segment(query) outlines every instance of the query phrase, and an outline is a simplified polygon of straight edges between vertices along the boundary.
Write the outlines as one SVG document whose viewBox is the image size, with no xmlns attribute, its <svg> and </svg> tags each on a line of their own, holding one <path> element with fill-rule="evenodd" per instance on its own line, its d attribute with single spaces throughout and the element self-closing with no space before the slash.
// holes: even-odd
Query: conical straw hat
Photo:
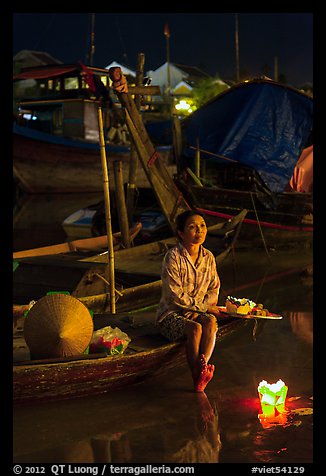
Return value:
<svg viewBox="0 0 326 476">
<path fill-rule="evenodd" d="M 83 353 L 89 344 L 93 333 L 93 321 L 89 310 L 81 301 L 67 294 L 52 294 L 43 297 L 35 303 L 26 316 L 24 326 L 24 334 L 25 340 L 29 348 L 32 358 L 40 358 L 61 357 L 77 355 Z"/>
</svg>

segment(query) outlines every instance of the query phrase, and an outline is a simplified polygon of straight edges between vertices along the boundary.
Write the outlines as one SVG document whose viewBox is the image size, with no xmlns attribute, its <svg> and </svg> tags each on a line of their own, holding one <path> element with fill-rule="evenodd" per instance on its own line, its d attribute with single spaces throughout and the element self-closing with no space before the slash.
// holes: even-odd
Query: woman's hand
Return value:
<svg viewBox="0 0 326 476">
<path fill-rule="evenodd" d="M 216 306 L 209 307 L 207 310 L 207 312 L 212 314 L 217 317 L 219 317 L 221 314 L 219 307 L 219 306 L 216 305 Z"/>
</svg>

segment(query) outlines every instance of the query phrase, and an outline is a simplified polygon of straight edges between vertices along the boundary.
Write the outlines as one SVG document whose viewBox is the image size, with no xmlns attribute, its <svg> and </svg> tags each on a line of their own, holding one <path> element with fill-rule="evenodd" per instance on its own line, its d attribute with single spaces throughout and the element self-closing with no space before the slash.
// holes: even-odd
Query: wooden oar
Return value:
<svg viewBox="0 0 326 476">
<path fill-rule="evenodd" d="M 31 249 L 18 251 L 13 253 L 13 259 L 19 259 L 29 257 L 53 255 L 57 254 L 73 252 L 79 252 L 94 251 L 94 253 L 100 252 L 108 246 L 107 235 L 87 238 L 70 241 L 54 245 L 50 245 Z M 129 229 L 130 242 L 135 238 L 142 228 L 142 224 L 138 221 L 133 227 Z M 113 238 L 114 250 L 117 251 L 121 248 L 121 232 L 117 232 L 112 234 Z"/>
</svg>

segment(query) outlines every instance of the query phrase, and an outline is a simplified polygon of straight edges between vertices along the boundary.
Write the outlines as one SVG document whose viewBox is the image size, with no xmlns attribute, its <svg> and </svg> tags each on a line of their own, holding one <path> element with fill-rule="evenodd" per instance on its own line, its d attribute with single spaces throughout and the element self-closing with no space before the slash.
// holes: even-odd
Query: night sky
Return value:
<svg viewBox="0 0 326 476">
<path fill-rule="evenodd" d="M 196 66 L 223 79 L 235 79 L 236 71 L 235 26 L 235 13 L 115 13 L 95 13 L 95 43 L 94 66 L 105 67 L 113 61 L 118 61 L 135 70 L 138 53 L 145 53 L 145 71 L 155 69 L 164 63 L 167 57 L 167 40 L 163 33 L 165 22 L 169 27 L 170 62 Z M 251 77 L 265 75 L 274 78 L 274 62 L 276 56 L 279 75 L 284 76 L 288 84 L 299 86 L 305 83 L 313 83 L 313 13 L 238 13 L 239 60 L 240 74 L 245 74 Z M 74 63 L 80 60 L 89 64 L 87 60 L 90 50 L 91 13 L 13 13 L 13 55 L 24 49 L 28 50 L 45 51 L 65 63 Z"/>
</svg>

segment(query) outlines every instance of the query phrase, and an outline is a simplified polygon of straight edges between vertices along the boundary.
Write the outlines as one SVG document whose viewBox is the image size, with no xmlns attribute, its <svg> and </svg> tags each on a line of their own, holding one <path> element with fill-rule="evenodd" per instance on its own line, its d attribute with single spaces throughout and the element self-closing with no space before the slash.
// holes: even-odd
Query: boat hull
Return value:
<svg viewBox="0 0 326 476">
<path fill-rule="evenodd" d="M 72 140 L 52 137 L 48 134 L 43 134 L 38 131 L 33 131 L 33 136 L 28 136 L 20 126 L 19 133 L 14 131 L 13 140 L 13 170 L 15 178 L 23 190 L 27 193 L 72 193 L 103 192 L 103 175 L 99 145 L 95 143 L 88 143 L 84 141 Z M 122 161 L 122 171 L 126 182 L 129 174 L 130 151 L 129 147 L 107 146 L 106 152 L 110 177 L 114 177 L 113 161 Z M 175 168 L 170 163 L 171 147 L 163 147 L 158 149 L 160 156 L 172 172 Z M 137 186 L 147 188 L 151 187 L 143 170 L 139 166 L 137 176 Z M 109 187 L 114 190 L 115 185 L 112 179 Z"/>
<path fill-rule="evenodd" d="M 146 377 L 166 371 L 178 364 L 184 359 L 184 350 L 182 344 L 172 344 L 168 343 L 157 348 L 138 353 L 134 355 L 113 356 L 63 363 L 55 363 L 14 366 L 13 379 L 13 387 L 14 401 L 19 403 L 38 400 L 53 400 L 94 395 L 103 393 L 123 387 L 141 381 Z"/>
<path fill-rule="evenodd" d="M 93 296 L 94 301 L 91 307 L 94 311 L 103 312 L 110 307 L 109 297 L 103 298 L 108 291 L 108 252 L 85 254 L 80 252 L 70 253 L 56 253 L 62 248 L 62 244 L 31 250 L 20 251 L 13 255 L 19 265 L 15 269 L 13 280 L 13 296 L 15 304 L 23 304 L 32 300 L 38 299 L 49 292 L 60 291 L 68 291 L 78 298 Z M 115 288 L 121 288 L 117 306 L 124 311 L 129 301 L 126 295 L 133 295 L 132 303 L 136 298 L 139 305 L 147 300 L 150 293 L 150 302 L 158 302 L 161 291 L 159 282 L 163 257 L 168 249 L 175 245 L 176 241 L 175 236 L 165 239 L 115 251 L 114 257 L 115 277 Z M 220 265 L 236 244 L 246 211 L 245 209 L 231 219 L 208 227 L 208 232 L 205 244 L 215 255 L 217 264 Z M 71 242 L 75 246 L 82 242 L 85 249 L 85 240 Z M 149 294 L 147 287 L 152 287 Z"/>
<path fill-rule="evenodd" d="M 289 192 L 274 195 L 275 206 L 268 209 L 261 200 L 267 197 L 254 191 L 236 190 L 217 187 L 203 187 L 177 180 L 178 186 L 190 204 L 204 214 L 207 220 L 233 216 L 245 206 L 248 211 L 241 228 L 240 241 L 242 245 L 248 243 L 252 246 L 266 246 L 275 248 L 284 245 L 304 243 L 311 247 L 313 238 L 313 221 L 312 216 L 313 203 L 312 194 Z"/>
<path fill-rule="evenodd" d="M 142 337 L 141 342 L 149 348 L 139 351 L 137 344 L 137 336 L 134 341 L 131 333 L 131 342 L 128 347 L 129 352 L 133 352 L 133 343 L 136 342 L 133 353 L 116 356 L 107 356 L 103 354 L 86 356 L 80 360 L 72 360 L 55 362 L 55 359 L 50 360 L 15 363 L 13 369 L 13 399 L 15 404 L 31 403 L 97 395 L 139 383 L 150 377 L 164 374 L 185 362 L 185 348 L 183 342 L 171 343 L 156 332 Z M 230 321 L 220 326 L 217 336 L 217 340 L 223 339 L 244 325 L 244 320 L 230 319 Z"/>
</svg>

